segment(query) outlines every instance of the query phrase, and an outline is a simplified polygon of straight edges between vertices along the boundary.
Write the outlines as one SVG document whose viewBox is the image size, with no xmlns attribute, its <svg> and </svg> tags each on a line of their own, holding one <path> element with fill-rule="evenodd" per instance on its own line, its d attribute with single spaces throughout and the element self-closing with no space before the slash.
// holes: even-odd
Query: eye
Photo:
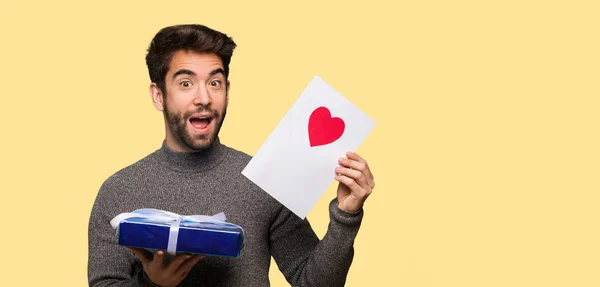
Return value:
<svg viewBox="0 0 600 287">
<path fill-rule="evenodd" d="M 182 81 L 180 84 L 180 86 L 184 88 L 188 88 L 192 86 L 192 82 L 188 80 L 184 80 L 186 81 Z"/>
<path fill-rule="evenodd" d="M 211 86 L 217 88 L 219 88 L 221 85 L 221 81 L 219 80 L 212 80 L 210 83 Z"/>
</svg>

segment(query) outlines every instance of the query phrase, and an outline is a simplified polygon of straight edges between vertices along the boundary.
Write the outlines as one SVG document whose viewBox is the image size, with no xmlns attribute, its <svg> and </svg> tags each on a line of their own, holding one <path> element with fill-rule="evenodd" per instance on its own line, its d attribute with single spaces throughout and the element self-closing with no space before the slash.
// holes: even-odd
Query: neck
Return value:
<svg viewBox="0 0 600 287">
<path fill-rule="evenodd" d="M 223 160 L 224 154 L 224 147 L 217 138 L 211 147 L 201 151 L 183 152 L 175 150 L 168 146 L 167 141 L 163 141 L 162 147 L 157 152 L 157 158 L 159 162 L 168 168 L 180 172 L 187 173 L 191 173 L 214 168 Z"/>
</svg>

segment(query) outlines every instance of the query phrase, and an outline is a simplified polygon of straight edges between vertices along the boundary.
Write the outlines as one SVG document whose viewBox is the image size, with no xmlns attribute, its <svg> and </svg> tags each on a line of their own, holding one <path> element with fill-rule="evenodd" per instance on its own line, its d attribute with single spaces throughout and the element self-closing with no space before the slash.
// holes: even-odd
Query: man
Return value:
<svg viewBox="0 0 600 287">
<path fill-rule="evenodd" d="M 89 223 L 89 247 L 88 278 L 91 286 L 269 286 L 268 274 L 271 255 L 290 284 L 297 286 L 343 286 L 353 257 L 353 243 L 363 216 L 362 206 L 374 187 L 373 177 L 366 161 L 356 154 L 350 153 L 339 161 L 340 165 L 335 171 L 335 179 L 340 182 L 336 198 L 330 203 L 330 222 L 327 234 L 319 241 L 306 219 L 302 220 L 241 174 L 251 156 L 225 146 L 219 141 L 218 134 L 224 120 L 229 100 L 229 64 L 236 44 L 227 35 L 201 25 L 180 25 L 163 28 L 153 39 L 148 49 L 146 60 L 151 80 L 150 93 L 155 107 L 164 114 L 166 137 L 160 149 L 114 174 L 103 183 L 93 207 Z M 109 222 L 116 215 L 140 208 L 156 208 L 184 215 L 226 213 L 229 222 L 242 226 L 245 231 L 244 247 L 239 258 L 207 257 L 202 255 L 180 254 L 167 258 L 162 250 L 153 254 L 145 250 L 118 246 L 116 235 Z"/>
</svg>

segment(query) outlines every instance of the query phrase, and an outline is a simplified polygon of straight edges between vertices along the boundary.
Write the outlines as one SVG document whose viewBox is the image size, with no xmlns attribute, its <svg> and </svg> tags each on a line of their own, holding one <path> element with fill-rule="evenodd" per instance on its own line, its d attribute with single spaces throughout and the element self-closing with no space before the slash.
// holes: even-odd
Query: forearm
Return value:
<svg viewBox="0 0 600 287">
<path fill-rule="evenodd" d="M 135 287 L 141 287 L 150 286 L 155 287 L 143 272 L 141 264 L 135 257 L 130 250 L 117 244 L 116 234 L 114 229 L 110 225 L 110 221 L 111 215 L 105 214 L 101 199 L 93 208 L 91 213 L 88 230 L 88 280 L 89 286 L 98 287 L 112 286 Z"/>
<path fill-rule="evenodd" d="M 278 263 L 287 280 L 294 286 L 343 286 L 345 282 L 348 271 L 352 262 L 354 253 L 353 244 L 361 223 L 363 214 L 362 209 L 355 213 L 350 213 L 339 210 L 337 204 L 337 200 L 333 200 L 329 205 L 330 215 L 330 221 L 326 235 L 322 239 L 311 246 L 301 240 L 301 234 L 286 237 L 284 240 L 289 242 L 279 242 L 279 245 L 286 247 L 284 250 L 274 251 L 273 255 L 281 258 L 282 264 Z"/>
</svg>

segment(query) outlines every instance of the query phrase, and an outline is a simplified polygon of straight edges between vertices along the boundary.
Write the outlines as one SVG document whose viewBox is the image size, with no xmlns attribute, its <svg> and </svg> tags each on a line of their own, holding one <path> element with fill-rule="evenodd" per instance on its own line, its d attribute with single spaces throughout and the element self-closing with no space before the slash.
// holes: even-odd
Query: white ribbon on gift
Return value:
<svg viewBox="0 0 600 287">
<path fill-rule="evenodd" d="M 117 229 L 122 221 L 131 218 L 144 218 L 156 223 L 163 223 L 170 224 L 170 229 L 167 249 L 167 253 L 174 255 L 176 254 L 176 250 L 178 238 L 179 228 L 182 221 L 190 221 L 196 223 L 208 222 L 219 223 L 225 223 L 229 225 L 238 226 L 233 224 L 225 222 L 226 218 L 223 212 L 211 216 L 201 215 L 189 215 L 183 216 L 171 212 L 155 209 L 145 208 L 143 209 L 139 209 L 129 213 L 122 213 L 114 217 L 110 222 L 111 226 L 115 229 Z"/>
</svg>

